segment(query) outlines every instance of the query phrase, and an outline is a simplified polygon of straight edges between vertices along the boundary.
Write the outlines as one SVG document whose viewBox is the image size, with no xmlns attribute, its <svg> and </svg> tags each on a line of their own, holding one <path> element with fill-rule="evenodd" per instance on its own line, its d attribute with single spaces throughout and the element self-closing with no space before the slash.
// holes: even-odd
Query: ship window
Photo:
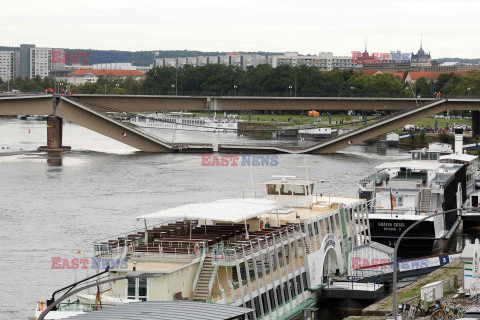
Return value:
<svg viewBox="0 0 480 320">
<path fill-rule="evenodd" d="M 412 160 L 420 160 L 420 154 L 418 153 L 412 153 Z"/>
<path fill-rule="evenodd" d="M 430 156 L 430 160 L 438 160 L 438 153 L 431 153 Z"/>
<path fill-rule="evenodd" d="M 283 305 L 283 300 L 281 287 L 279 286 L 278 285 L 276 289 L 277 293 L 277 305 Z"/>
<path fill-rule="evenodd" d="M 147 279 L 143 279 L 137 278 L 135 279 L 128 279 L 127 286 L 127 299 L 135 299 L 143 301 L 147 301 Z"/>
<path fill-rule="evenodd" d="M 127 297 L 129 299 L 135 299 L 136 283 L 136 279 L 128 279 Z"/>
<path fill-rule="evenodd" d="M 293 187 L 294 196 L 295 195 L 305 195 L 305 186 L 301 185 L 295 185 L 291 187 Z"/>
<path fill-rule="evenodd" d="M 423 154 L 422 152 L 421 156 L 421 160 L 428 160 L 428 154 Z"/>
<path fill-rule="evenodd" d="M 261 313 L 260 312 L 260 308 L 259 297 L 255 297 L 253 301 L 254 301 L 254 308 L 257 314 L 258 317 Z"/>
<path fill-rule="evenodd" d="M 318 232 L 318 226 L 317 222 L 314 222 L 313 225 L 314 230 L 314 234 L 316 234 L 317 236 Z"/>
<path fill-rule="evenodd" d="M 283 195 L 292 195 L 292 186 L 288 185 L 281 185 L 280 188 L 280 194 Z"/>
<path fill-rule="evenodd" d="M 267 184 L 267 192 L 269 195 L 273 195 L 277 194 L 278 196 L 279 192 L 277 188 L 278 185 L 273 184 L 269 184 L 268 186 Z"/>
<path fill-rule="evenodd" d="M 278 302 L 275 299 L 274 292 L 273 290 L 275 289 L 273 289 L 269 290 L 269 292 L 270 304 L 272 309 L 278 306 L 275 304 Z"/>
<path fill-rule="evenodd" d="M 478 196 L 472 196 L 472 207 L 478 207 Z"/>
<path fill-rule="evenodd" d="M 396 205 L 399 206 L 403 206 L 403 196 L 399 196 L 397 197 L 397 201 Z"/>
</svg>

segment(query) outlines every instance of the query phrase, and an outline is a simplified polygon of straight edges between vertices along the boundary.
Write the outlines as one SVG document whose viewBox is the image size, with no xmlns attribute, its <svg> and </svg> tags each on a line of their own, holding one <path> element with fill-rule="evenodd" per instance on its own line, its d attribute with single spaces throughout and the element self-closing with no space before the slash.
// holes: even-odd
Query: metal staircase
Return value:
<svg viewBox="0 0 480 320">
<path fill-rule="evenodd" d="M 426 212 L 430 211 L 431 194 L 431 190 L 429 189 L 422 189 L 421 198 L 421 206 L 420 208 L 421 212 Z"/>
<path fill-rule="evenodd" d="M 194 294 L 194 300 L 206 300 L 210 298 L 211 292 L 215 279 L 218 270 L 217 266 L 213 264 L 213 258 L 210 256 L 206 256 L 201 270 L 199 276 L 195 289 Z"/>
</svg>

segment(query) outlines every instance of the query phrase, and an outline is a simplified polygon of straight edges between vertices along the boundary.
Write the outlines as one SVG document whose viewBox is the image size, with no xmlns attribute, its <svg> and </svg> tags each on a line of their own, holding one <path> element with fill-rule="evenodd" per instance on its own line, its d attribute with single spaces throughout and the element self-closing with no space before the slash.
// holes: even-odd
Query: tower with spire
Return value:
<svg viewBox="0 0 480 320">
<path fill-rule="evenodd" d="M 416 66 L 431 66 L 431 58 L 430 53 L 426 53 L 423 48 L 423 34 L 421 34 L 420 48 L 415 55 L 412 51 L 411 64 L 411 65 Z"/>
<path fill-rule="evenodd" d="M 365 37 L 365 49 L 362 55 L 362 61 L 368 61 L 370 58 L 370 56 L 367 50 L 367 37 Z"/>
</svg>

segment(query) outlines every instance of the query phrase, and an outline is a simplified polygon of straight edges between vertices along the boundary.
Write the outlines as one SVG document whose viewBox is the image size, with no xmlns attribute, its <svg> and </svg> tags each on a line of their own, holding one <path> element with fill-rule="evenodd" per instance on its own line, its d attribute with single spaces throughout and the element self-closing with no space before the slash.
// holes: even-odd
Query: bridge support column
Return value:
<svg viewBox="0 0 480 320">
<path fill-rule="evenodd" d="M 480 111 L 471 111 L 472 121 L 472 136 L 475 136 L 480 135 Z"/>
<path fill-rule="evenodd" d="M 57 116 L 47 116 L 47 146 L 42 146 L 37 149 L 40 151 L 68 151 L 72 148 L 65 145 L 65 148 L 62 144 L 63 132 L 63 119 Z"/>
</svg>

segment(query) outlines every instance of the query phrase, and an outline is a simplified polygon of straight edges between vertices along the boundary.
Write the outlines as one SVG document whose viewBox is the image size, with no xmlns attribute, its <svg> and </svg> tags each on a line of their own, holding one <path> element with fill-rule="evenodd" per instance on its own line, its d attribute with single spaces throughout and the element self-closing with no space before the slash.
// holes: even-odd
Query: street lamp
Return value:
<svg viewBox="0 0 480 320">
<path fill-rule="evenodd" d="M 469 86 L 467 89 L 468 94 L 467 92 L 467 96 L 469 97 L 470 92 L 471 88 Z"/>
<path fill-rule="evenodd" d="M 118 94 L 119 89 L 119 85 L 117 82 L 116 87 L 116 93 Z"/>
<path fill-rule="evenodd" d="M 393 307 L 392 305 L 393 311 L 393 318 L 397 320 L 397 308 L 398 310 L 397 301 L 397 273 L 398 267 L 397 256 L 397 252 L 401 241 L 406 234 L 413 228 L 422 222 L 433 217 L 446 214 L 447 213 L 455 212 L 461 210 L 467 210 L 465 209 L 479 211 L 480 208 L 476 207 L 463 207 L 461 208 L 457 208 L 435 213 L 431 215 L 426 216 L 412 224 L 402 233 L 396 242 L 393 255 Z"/>
<path fill-rule="evenodd" d="M 239 86 L 235 85 L 233 86 L 235 91 L 235 97 L 237 94 L 237 87 Z"/>
<path fill-rule="evenodd" d="M 356 89 L 352 86 L 353 87 L 350 87 L 351 91 L 351 95 L 353 98 L 353 90 Z"/>
<path fill-rule="evenodd" d="M 291 85 L 287 88 L 289 88 L 289 94 L 291 98 L 291 96 L 292 86 Z"/>
<path fill-rule="evenodd" d="M 177 97 L 178 93 L 178 58 L 176 58 L 175 73 L 175 84 L 174 86 L 175 90 L 175 94 Z"/>
<path fill-rule="evenodd" d="M 175 90 L 176 92 L 176 86 L 177 85 L 173 84 L 170 86 L 172 87 L 172 91 Z M 175 95 L 176 95 L 176 94 L 175 93 Z"/>
</svg>

